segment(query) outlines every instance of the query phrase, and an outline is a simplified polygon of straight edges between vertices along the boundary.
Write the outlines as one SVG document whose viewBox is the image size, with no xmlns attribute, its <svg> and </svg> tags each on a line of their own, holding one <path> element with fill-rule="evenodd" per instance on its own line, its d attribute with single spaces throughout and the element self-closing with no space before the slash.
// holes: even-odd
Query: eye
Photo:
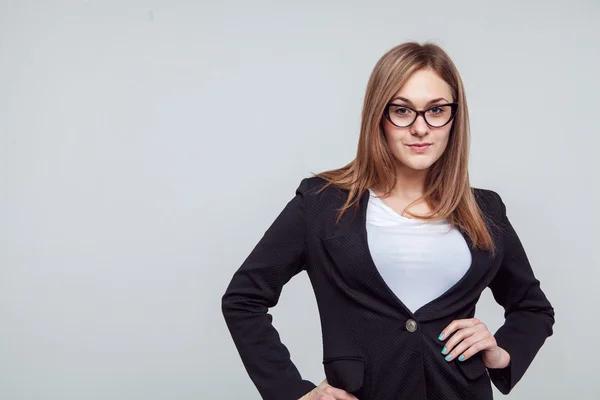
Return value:
<svg viewBox="0 0 600 400">
<path fill-rule="evenodd" d="M 440 107 L 432 107 L 427 111 L 433 114 L 439 114 L 443 112 L 443 109 Z"/>
<path fill-rule="evenodd" d="M 395 106 L 389 110 L 393 113 L 392 114 L 398 117 L 411 117 L 414 113 L 411 109 L 406 107 L 400 106 Z"/>
</svg>

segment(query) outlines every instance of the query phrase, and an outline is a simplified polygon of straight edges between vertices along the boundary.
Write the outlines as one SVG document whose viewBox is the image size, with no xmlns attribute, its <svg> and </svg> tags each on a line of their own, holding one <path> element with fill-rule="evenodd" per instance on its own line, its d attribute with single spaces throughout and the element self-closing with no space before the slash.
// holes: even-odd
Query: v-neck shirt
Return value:
<svg viewBox="0 0 600 400">
<path fill-rule="evenodd" d="M 425 221 L 402 216 L 386 204 L 369 188 L 370 197 L 368 201 L 366 219 L 367 238 L 370 253 L 376 267 L 385 282 L 396 295 L 413 313 L 421 307 L 442 295 L 462 278 L 467 272 L 471 264 L 471 253 L 463 235 L 446 220 L 440 221 Z"/>
</svg>

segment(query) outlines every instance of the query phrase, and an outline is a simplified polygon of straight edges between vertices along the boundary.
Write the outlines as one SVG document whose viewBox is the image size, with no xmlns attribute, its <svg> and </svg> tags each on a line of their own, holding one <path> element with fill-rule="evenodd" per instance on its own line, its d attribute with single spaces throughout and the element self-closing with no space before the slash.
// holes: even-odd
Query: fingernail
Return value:
<svg viewBox="0 0 600 400">
<path fill-rule="evenodd" d="M 447 350 L 447 349 L 448 348 L 444 347 L 441 352 L 442 354 L 446 354 Z"/>
<path fill-rule="evenodd" d="M 449 361 L 451 359 L 452 355 L 450 354 L 446 356 L 445 359 L 447 361 Z"/>
<path fill-rule="evenodd" d="M 442 340 L 444 336 L 444 333 L 441 333 L 438 338 L 438 340 Z"/>
<path fill-rule="evenodd" d="M 465 359 L 464 355 L 460 355 L 462 356 L 459 356 L 458 360 L 461 361 L 463 361 Z"/>
</svg>

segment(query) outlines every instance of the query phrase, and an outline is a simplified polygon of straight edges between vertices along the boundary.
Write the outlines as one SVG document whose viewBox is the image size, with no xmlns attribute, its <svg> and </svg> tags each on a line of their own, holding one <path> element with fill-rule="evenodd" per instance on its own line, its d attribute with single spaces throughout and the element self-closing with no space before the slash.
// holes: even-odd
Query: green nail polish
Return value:
<svg viewBox="0 0 600 400">
<path fill-rule="evenodd" d="M 451 359 L 452 355 L 450 354 L 446 356 L 445 359 L 447 361 L 449 361 Z"/>
<path fill-rule="evenodd" d="M 442 340 L 444 336 L 444 333 L 441 333 L 438 338 L 438 340 Z"/>
<path fill-rule="evenodd" d="M 447 349 L 448 348 L 444 347 L 441 352 L 442 354 L 446 354 L 447 350 Z"/>
<path fill-rule="evenodd" d="M 460 355 L 462 356 L 459 356 L 458 360 L 461 361 L 463 361 L 465 359 L 464 355 Z"/>
</svg>

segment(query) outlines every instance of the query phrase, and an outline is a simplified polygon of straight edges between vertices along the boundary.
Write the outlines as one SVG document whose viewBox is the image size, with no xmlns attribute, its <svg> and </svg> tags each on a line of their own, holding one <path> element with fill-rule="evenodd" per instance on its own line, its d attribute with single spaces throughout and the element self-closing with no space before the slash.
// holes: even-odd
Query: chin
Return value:
<svg viewBox="0 0 600 400">
<path fill-rule="evenodd" d="M 430 168 L 431 166 L 431 164 L 426 164 L 428 165 L 422 165 L 412 166 L 408 166 L 412 169 L 417 170 L 426 170 Z"/>
<path fill-rule="evenodd" d="M 416 170 L 425 170 L 429 168 L 433 165 L 433 162 L 425 161 L 425 163 L 422 159 L 421 162 L 409 162 L 411 161 L 406 162 L 402 162 L 405 166 L 411 169 Z"/>
</svg>

